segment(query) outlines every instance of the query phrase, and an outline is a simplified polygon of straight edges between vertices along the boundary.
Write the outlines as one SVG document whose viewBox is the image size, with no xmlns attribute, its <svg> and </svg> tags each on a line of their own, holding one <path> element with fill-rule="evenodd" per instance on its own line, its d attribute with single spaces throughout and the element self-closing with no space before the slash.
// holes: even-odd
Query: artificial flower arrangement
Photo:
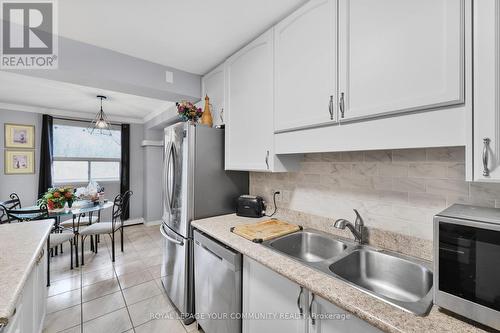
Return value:
<svg viewBox="0 0 500 333">
<path fill-rule="evenodd" d="M 49 210 L 54 210 L 63 208 L 67 201 L 69 207 L 71 207 L 73 202 L 76 198 L 73 187 L 60 187 L 58 188 L 51 188 L 43 195 L 41 199 L 38 200 L 38 205 L 46 204 Z"/>
<path fill-rule="evenodd" d="M 183 101 L 176 103 L 178 114 L 182 119 L 184 121 L 188 121 L 197 122 L 200 117 L 202 116 L 203 112 L 201 108 L 196 107 L 193 103 L 186 101 Z"/>
</svg>

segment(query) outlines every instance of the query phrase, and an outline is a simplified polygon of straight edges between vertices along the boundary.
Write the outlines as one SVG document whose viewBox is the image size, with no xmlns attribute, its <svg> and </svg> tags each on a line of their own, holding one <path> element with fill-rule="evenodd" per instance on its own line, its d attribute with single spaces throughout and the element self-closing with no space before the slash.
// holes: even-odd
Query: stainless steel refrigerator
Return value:
<svg viewBox="0 0 500 333">
<path fill-rule="evenodd" d="M 163 206 L 162 224 L 160 230 L 163 236 L 163 247 L 162 282 L 167 294 L 182 316 L 186 316 L 183 321 L 188 324 L 193 321 L 194 307 L 194 289 L 193 232 L 191 226 L 191 221 L 213 216 L 234 213 L 236 198 L 242 194 L 248 193 L 248 172 L 224 171 L 224 130 L 199 125 L 195 126 L 187 123 L 179 123 L 165 128 L 162 190 Z"/>
</svg>

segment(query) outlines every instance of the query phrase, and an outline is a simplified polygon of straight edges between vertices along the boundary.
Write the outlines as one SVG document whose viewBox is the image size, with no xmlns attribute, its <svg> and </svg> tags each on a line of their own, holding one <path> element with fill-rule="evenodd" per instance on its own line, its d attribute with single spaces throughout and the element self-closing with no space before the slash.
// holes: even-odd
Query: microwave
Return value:
<svg viewBox="0 0 500 333">
<path fill-rule="evenodd" d="M 434 217 L 434 303 L 440 307 L 480 323 L 500 330 L 500 209 L 455 204 Z"/>
</svg>

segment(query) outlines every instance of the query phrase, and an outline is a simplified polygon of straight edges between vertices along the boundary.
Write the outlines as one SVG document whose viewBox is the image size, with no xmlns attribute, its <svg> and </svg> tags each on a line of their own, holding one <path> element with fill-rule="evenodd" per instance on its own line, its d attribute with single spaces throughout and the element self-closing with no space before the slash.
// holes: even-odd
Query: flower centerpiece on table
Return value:
<svg viewBox="0 0 500 333">
<path fill-rule="evenodd" d="M 41 199 L 38 200 L 38 205 L 46 204 L 49 210 L 55 210 L 62 209 L 65 205 L 66 201 L 71 208 L 73 202 L 76 198 L 73 187 L 60 187 L 58 188 L 51 188 L 43 195 Z"/>
<path fill-rule="evenodd" d="M 194 123 L 196 123 L 203 113 L 202 109 L 197 107 L 192 103 L 187 101 L 182 101 L 177 103 L 176 103 L 178 114 L 184 122 L 185 121 L 190 121 Z"/>
</svg>

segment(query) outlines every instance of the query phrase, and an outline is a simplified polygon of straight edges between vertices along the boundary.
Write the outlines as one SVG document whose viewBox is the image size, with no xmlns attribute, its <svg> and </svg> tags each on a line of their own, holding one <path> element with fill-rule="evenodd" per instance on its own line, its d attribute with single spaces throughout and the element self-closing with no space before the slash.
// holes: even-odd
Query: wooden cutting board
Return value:
<svg viewBox="0 0 500 333">
<path fill-rule="evenodd" d="M 303 228 L 300 226 L 276 219 L 270 219 L 270 220 L 249 224 L 240 225 L 235 227 L 231 227 L 231 231 L 236 234 L 254 242 L 259 243 L 278 237 L 301 230 Z"/>
</svg>

